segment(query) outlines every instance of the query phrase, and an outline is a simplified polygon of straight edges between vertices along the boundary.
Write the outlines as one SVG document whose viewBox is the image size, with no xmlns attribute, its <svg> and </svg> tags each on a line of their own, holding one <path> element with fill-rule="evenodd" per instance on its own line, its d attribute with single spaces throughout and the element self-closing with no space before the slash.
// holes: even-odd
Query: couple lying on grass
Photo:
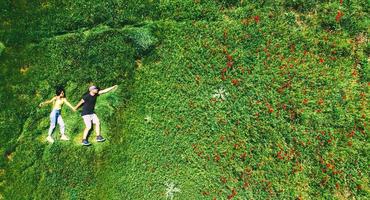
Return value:
<svg viewBox="0 0 370 200">
<path fill-rule="evenodd" d="M 118 87 L 117 85 L 101 90 L 98 87 L 94 86 L 89 87 L 89 92 L 83 96 L 79 103 L 74 107 L 70 104 L 66 98 L 64 89 L 60 88 L 56 89 L 56 96 L 49 100 L 44 102 L 40 103 L 40 107 L 46 104 L 54 103 L 52 109 L 50 116 L 50 127 L 48 132 L 47 141 L 53 144 L 54 140 L 52 137 L 52 134 L 56 126 L 56 122 L 60 125 L 61 139 L 66 141 L 70 139 L 65 135 L 65 127 L 64 122 L 61 115 L 61 108 L 65 102 L 74 112 L 83 104 L 81 115 L 85 124 L 85 128 L 83 134 L 82 145 L 89 146 L 90 144 L 87 139 L 88 133 L 94 123 L 95 125 L 95 131 L 97 135 L 96 140 L 98 142 L 102 142 L 106 140 L 101 136 L 100 131 L 100 124 L 99 119 L 95 113 L 94 110 L 97 98 L 101 94 L 106 93 Z"/>
</svg>

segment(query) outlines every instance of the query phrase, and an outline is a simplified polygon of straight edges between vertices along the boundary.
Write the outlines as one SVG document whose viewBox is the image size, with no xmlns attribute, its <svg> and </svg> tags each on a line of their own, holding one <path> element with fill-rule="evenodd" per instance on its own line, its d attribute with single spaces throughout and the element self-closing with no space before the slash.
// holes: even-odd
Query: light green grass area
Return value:
<svg viewBox="0 0 370 200">
<path fill-rule="evenodd" d="M 368 6 L 366 1 L 246 1 L 232 0 L 201 1 L 187 0 L 159 1 L 146 0 L 134 1 L 121 0 L 107 1 L 32 1 L 0 1 L 0 148 L 0 199 L 227 199 L 369 199 L 369 113 L 368 21 Z M 57 85 L 65 86 L 67 99 L 75 106 L 92 83 L 103 88 L 118 84 L 118 89 L 98 98 L 96 110 L 101 122 L 102 135 L 108 139 L 103 143 L 94 142 L 95 132 L 89 136 L 92 146 L 84 147 L 80 145 L 84 124 L 79 112 L 75 113 L 65 106 L 62 113 L 70 141 L 60 141 L 59 126 L 54 133 L 55 143 L 49 144 L 45 140 L 49 126 L 50 107 L 38 108 L 39 103 L 52 97 Z"/>
</svg>

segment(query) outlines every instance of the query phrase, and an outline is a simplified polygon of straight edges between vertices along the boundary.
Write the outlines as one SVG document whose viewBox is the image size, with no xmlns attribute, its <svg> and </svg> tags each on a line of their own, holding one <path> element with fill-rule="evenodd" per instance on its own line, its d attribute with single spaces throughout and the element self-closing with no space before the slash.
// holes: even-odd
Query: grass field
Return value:
<svg viewBox="0 0 370 200">
<path fill-rule="evenodd" d="M 176 0 L 151 0 L 77 1 L 21 0 L 14 1 L 2 0 L 0 6 L 0 136 L 0 199 L 224 199 L 369 199 L 369 90 L 370 82 L 368 34 L 369 26 L 367 1 L 310 1 Z M 105 143 L 94 143 L 95 132 L 90 136 L 91 148 L 80 145 L 84 125 L 79 113 L 75 113 L 65 106 L 62 113 L 71 142 L 59 141 L 59 130 L 54 133 L 55 143 L 50 144 L 45 141 L 49 124 L 50 107 L 38 108 L 39 103 L 52 97 L 56 86 L 63 85 L 70 102 L 75 106 L 92 83 L 103 88 L 118 84 L 118 89 L 99 97 L 96 110 L 102 124 L 102 135 L 108 139 Z"/>
</svg>

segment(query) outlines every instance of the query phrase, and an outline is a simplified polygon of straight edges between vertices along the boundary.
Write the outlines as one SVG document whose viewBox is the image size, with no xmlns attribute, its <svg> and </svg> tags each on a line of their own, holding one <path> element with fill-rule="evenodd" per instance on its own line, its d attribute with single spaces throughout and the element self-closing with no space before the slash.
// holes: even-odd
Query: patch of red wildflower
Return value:
<svg viewBox="0 0 370 200">
<path fill-rule="evenodd" d="M 256 23 L 259 23 L 260 19 L 261 18 L 257 15 L 258 16 L 254 16 L 254 19 Z"/>
<path fill-rule="evenodd" d="M 343 16 L 343 14 L 339 9 L 336 16 L 336 21 L 339 22 L 340 21 L 342 16 Z"/>
</svg>

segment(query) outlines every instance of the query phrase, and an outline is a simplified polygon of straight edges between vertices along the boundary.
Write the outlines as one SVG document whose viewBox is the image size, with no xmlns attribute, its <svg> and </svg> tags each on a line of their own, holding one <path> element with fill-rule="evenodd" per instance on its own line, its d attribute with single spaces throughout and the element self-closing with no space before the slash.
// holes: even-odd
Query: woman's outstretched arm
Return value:
<svg viewBox="0 0 370 200">
<path fill-rule="evenodd" d="M 56 97 L 53 97 L 52 99 L 42 102 L 39 104 L 39 107 L 41 107 L 46 104 L 53 103 L 51 102 L 55 101 Z"/>
<path fill-rule="evenodd" d="M 65 98 L 64 97 L 64 101 L 68 107 L 70 107 L 75 113 L 76 109 L 69 103 L 71 102 L 67 102 L 69 101 Z"/>
</svg>

